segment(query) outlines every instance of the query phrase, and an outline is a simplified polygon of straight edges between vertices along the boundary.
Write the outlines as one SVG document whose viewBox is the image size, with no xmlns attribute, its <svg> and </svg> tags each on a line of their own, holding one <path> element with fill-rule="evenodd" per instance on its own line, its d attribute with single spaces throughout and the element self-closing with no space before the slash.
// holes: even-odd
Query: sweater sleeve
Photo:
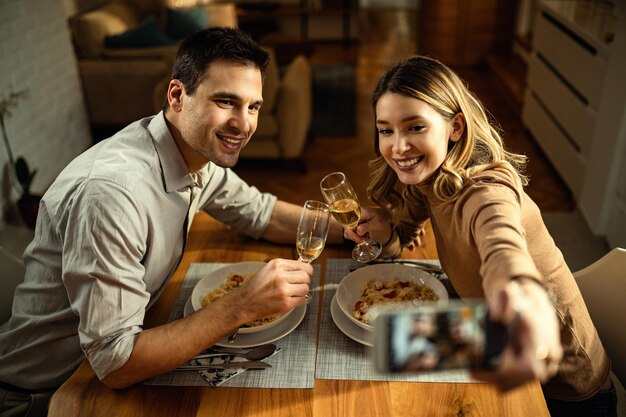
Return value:
<svg viewBox="0 0 626 417">
<path fill-rule="evenodd" d="M 470 234 L 476 245 L 480 258 L 480 274 L 483 279 L 483 289 L 486 295 L 491 293 L 506 281 L 520 277 L 528 277 L 543 283 L 543 278 L 533 261 L 528 249 L 525 230 L 522 223 L 522 191 L 517 189 L 514 183 L 492 178 L 478 180 L 466 188 L 459 199 L 457 208 L 461 209 L 464 224 L 468 226 Z"/>
</svg>

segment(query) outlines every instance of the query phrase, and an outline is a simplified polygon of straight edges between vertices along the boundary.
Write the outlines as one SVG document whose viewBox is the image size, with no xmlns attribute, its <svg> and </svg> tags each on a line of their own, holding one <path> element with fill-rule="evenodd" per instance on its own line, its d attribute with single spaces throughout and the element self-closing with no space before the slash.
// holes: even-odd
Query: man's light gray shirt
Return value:
<svg viewBox="0 0 626 417">
<path fill-rule="evenodd" d="M 156 300 L 180 262 L 188 229 L 195 213 L 202 209 L 217 219 L 254 238 L 259 238 L 267 227 L 276 198 L 246 184 L 233 171 L 210 164 L 196 173 L 190 173 L 166 125 L 163 112 L 132 124 L 114 136 L 95 145 L 69 164 L 50 187 L 41 202 L 35 238 L 25 251 L 26 278 L 16 291 L 12 319 L 0 328 L 0 381 L 25 388 L 36 389 L 59 386 L 71 375 L 86 356 L 100 378 L 123 365 L 129 357 L 137 335 L 142 329 L 145 312 Z"/>
</svg>

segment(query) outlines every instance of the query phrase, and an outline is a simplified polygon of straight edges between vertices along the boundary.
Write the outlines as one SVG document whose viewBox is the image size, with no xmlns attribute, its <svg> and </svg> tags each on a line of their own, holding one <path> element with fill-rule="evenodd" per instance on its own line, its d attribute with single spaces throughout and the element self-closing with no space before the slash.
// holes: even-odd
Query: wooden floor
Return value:
<svg viewBox="0 0 626 417">
<path fill-rule="evenodd" d="M 233 169 L 250 183 L 285 200 L 300 204 L 309 199 L 322 199 L 318 183 L 325 174 L 334 171 L 343 171 L 354 185 L 362 200 L 367 203 L 365 192 L 368 181 L 368 162 L 373 156 L 374 123 L 370 102 L 372 89 L 377 79 L 391 63 L 401 56 L 415 53 L 414 32 L 410 30 L 402 32 L 396 29 L 407 26 L 395 21 L 389 21 L 386 26 L 379 21 L 375 26 L 375 33 L 363 34 L 360 43 L 347 48 L 340 45 L 327 44 L 315 46 L 311 59 L 313 64 L 354 63 L 356 67 L 356 134 L 352 137 L 315 137 L 307 144 L 304 155 L 308 170 L 305 175 L 274 161 L 259 163 L 241 162 Z M 487 65 L 471 68 L 455 68 L 499 123 L 504 132 L 505 144 L 512 150 L 525 154 L 529 157 L 528 172 L 531 178 L 527 191 L 542 210 L 569 211 L 576 207 L 570 192 L 521 123 L 519 112 L 498 85 Z"/>
</svg>

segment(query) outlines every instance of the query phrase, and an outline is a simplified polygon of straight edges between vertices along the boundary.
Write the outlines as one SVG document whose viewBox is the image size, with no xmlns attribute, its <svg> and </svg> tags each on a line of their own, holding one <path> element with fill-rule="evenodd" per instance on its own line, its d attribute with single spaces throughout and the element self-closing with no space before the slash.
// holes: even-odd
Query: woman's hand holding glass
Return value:
<svg viewBox="0 0 626 417">
<path fill-rule="evenodd" d="M 361 207 L 356 193 L 343 172 L 334 172 L 325 176 L 320 183 L 320 187 L 325 199 L 330 206 L 331 214 L 347 229 L 355 230 L 358 227 L 361 214 Z M 374 240 L 370 237 L 365 241 L 357 244 L 353 250 L 352 255 L 354 259 L 360 262 L 367 262 L 373 260 L 381 253 L 382 247 L 379 241 Z"/>
<path fill-rule="evenodd" d="M 330 209 L 327 203 L 313 200 L 309 200 L 304 203 L 297 231 L 296 246 L 299 257 L 298 260 L 306 263 L 310 263 L 316 259 L 321 253 L 324 248 L 329 229 L 330 221 Z M 306 297 L 306 303 L 310 302 L 311 297 L 308 293 Z"/>
</svg>

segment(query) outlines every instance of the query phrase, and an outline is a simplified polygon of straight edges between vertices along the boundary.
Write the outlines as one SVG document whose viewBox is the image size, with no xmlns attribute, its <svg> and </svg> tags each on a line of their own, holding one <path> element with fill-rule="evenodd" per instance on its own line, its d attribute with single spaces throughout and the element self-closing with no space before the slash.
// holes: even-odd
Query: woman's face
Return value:
<svg viewBox="0 0 626 417">
<path fill-rule="evenodd" d="M 385 93 L 379 99 L 376 105 L 376 125 L 379 143 L 379 151 L 389 165 L 393 168 L 401 182 L 405 184 L 419 184 L 425 182 L 436 172 L 443 162 L 447 153 L 449 141 L 457 142 L 460 138 L 464 127 L 463 116 L 459 113 L 450 121 L 441 116 L 432 106 L 416 98 L 394 93 Z"/>
</svg>

